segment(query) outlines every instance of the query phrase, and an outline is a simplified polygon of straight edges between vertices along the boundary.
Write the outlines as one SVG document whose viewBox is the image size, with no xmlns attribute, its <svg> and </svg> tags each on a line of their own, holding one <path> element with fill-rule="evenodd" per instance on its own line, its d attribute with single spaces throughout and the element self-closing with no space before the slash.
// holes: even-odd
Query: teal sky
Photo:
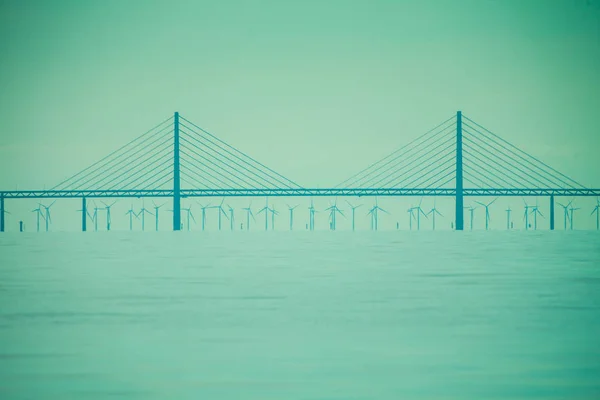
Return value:
<svg viewBox="0 0 600 400">
<path fill-rule="evenodd" d="M 460 110 L 471 118 L 587 186 L 600 187 L 600 126 L 597 118 L 600 102 L 600 0 L 484 0 L 356 1 L 0 1 L 0 190 L 49 188 L 177 111 L 191 120 L 304 186 L 332 186 Z"/>
</svg>

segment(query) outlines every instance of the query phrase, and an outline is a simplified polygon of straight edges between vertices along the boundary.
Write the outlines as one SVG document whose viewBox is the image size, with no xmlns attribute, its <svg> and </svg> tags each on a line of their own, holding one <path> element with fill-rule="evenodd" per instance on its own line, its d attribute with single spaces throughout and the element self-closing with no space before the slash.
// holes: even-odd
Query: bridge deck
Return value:
<svg viewBox="0 0 600 400">
<path fill-rule="evenodd" d="M 292 189 L 181 189 L 181 197 L 301 197 L 370 196 L 455 196 L 455 189 L 449 188 L 342 188 L 294 188 Z M 10 191 L 0 192 L 0 197 L 7 199 L 30 198 L 124 198 L 159 197 L 173 197 L 173 190 L 35 190 L 31 191 Z M 464 196 L 579 196 L 600 196 L 600 189 L 577 189 L 547 188 L 543 189 L 517 188 L 506 189 L 496 188 L 481 189 L 477 188 L 464 188 L 463 192 Z"/>
</svg>

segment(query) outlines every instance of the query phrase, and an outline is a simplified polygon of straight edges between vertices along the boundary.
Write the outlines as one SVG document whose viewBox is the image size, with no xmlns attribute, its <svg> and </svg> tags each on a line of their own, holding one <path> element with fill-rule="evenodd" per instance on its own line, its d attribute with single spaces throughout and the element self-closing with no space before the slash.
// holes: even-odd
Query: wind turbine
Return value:
<svg viewBox="0 0 600 400">
<path fill-rule="evenodd" d="M 266 199 L 265 207 L 264 207 L 258 211 L 258 215 L 259 214 L 263 212 L 265 213 L 265 231 L 269 230 L 268 229 L 268 214 L 270 210 L 269 206 L 268 205 L 268 196 Z"/>
<path fill-rule="evenodd" d="M 129 214 L 129 223 L 130 231 L 132 231 L 133 225 L 132 226 L 133 220 L 134 215 L 136 219 L 140 219 L 139 218 L 138 214 L 135 213 L 133 209 L 133 205 L 131 205 L 131 207 L 125 214 L 125 215 Z"/>
<path fill-rule="evenodd" d="M 474 220 L 474 210 L 478 208 L 477 207 L 473 207 L 471 204 L 469 207 L 463 207 L 468 210 L 470 215 L 470 228 L 471 232 L 473 230 Z"/>
<path fill-rule="evenodd" d="M 221 202 L 218 206 L 212 206 L 207 208 L 217 209 L 218 211 L 218 226 L 219 232 L 221 229 L 221 215 L 223 215 L 227 218 L 229 218 L 224 210 L 222 206 L 224 202 L 224 197 Z"/>
<path fill-rule="evenodd" d="M 326 211 L 330 211 L 330 229 L 332 230 L 336 230 L 336 214 L 338 213 L 343 216 L 344 216 L 343 212 L 337 206 L 337 199 L 336 199 L 333 205 L 332 205 L 324 210 Z"/>
<path fill-rule="evenodd" d="M 570 214 L 570 229 L 573 230 L 574 218 L 574 211 L 581 209 L 579 208 L 574 208 L 571 204 L 570 210 L 569 208 Z"/>
<path fill-rule="evenodd" d="M 228 203 L 227 206 L 229 208 L 230 216 L 230 226 L 232 232 L 234 229 L 234 210 Z"/>
<path fill-rule="evenodd" d="M 39 205 L 38 206 L 36 209 L 32 210 L 32 212 L 36 212 L 37 213 L 36 217 L 37 225 L 37 232 L 41 231 L 40 230 L 40 216 L 45 219 L 45 217 Z"/>
<path fill-rule="evenodd" d="M 274 230 L 275 224 L 275 215 L 276 215 L 280 214 L 274 209 L 274 206 L 267 211 L 269 211 L 271 212 L 272 220 L 272 230 Z"/>
<path fill-rule="evenodd" d="M 159 229 L 159 209 L 166 204 L 164 203 L 162 204 L 157 206 L 155 202 L 153 201 L 152 201 L 155 211 L 155 219 L 156 231 L 160 230 Z"/>
<path fill-rule="evenodd" d="M 317 212 L 314 206 L 314 203 L 312 197 L 309 209 L 309 229 L 310 231 L 314 231 L 314 216 L 315 212 Z"/>
<path fill-rule="evenodd" d="M 412 222 L 414 218 L 415 220 L 414 212 L 415 208 L 414 207 L 410 207 L 407 211 L 409 214 L 409 230 L 412 230 Z"/>
<path fill-rule="evenodd" d="M 145 209 L 144 203 L 139 213 L 137 214 L 140 215 L 141 213 L 142 219 L 142 231 L 146 230 L 145 229 L 145 213 L 147 213 L 151 215 L 154 215 L 149 210 Z"/>
<path fill-rule="evenodd" d="M 414 209 L 416 209 L 417 217 L 417 230 L 420 230 L 420 215 L 422 215 L 426 218 L 428 218 L 427 215 L 421 207 L 421 206 L 423 199 L 422 197 L 421 199 L 418 206 Z"/>
<path fill-rule="evenodd" d="M 432 216 L 432 225 L 434 231 L 435 229 L 435 218 L 436 214 L 442 217 L 444 216 L 437 210 L 436 205 L 435 198 L 434 200 L 434 205 L 432 209 L 425 215 L 427 215 L 431 214 Z"/>
<path fill-rule="evenodd" d="M 529 213 L 529 209 L 533 208 L 533 206 L 528 205 L 524 198 L 523 200 L 525 205 L 524 216 L 525 223 L 526 229 L 527 231 L 529 228 L 529 219 L 528 217 Z"/>
<path fill-rule="evenodd" d="M 182 208 L 181 210 L 186 212 L 187 214 L 187 230 L 190 231 L 190 217 L 196 224 L 196 221 L 192 212 L 191 211 L 191 206 L 187 207 L 189 208 Z"/>
<path fill-rule="evenodd" d="M 595 207 L 593 209 L 590 215 L 593 215 L 595 212 L 596 214 L 596 226 L 597 230 L 600 230 L 600 200 L 598 197 L 597 199 L 597 203 Z"/>
<path fill-rule="evenodd" d="M 573 200 L 570 201 L 565 205 L 562 204 L 558 202 L 557 201 L 558 205 L 562 207 L 564 212 L 564 229 L 566 232 L 567 228 L 567 220 L 570 220 L 569 211 L 569 207 L 570 207 Z"/>
<path fill-rule="evenodd" d="M 391 214 L 379 206 L 378 205 L 378 200 L 376 196 L 375 200 L 376 200 L 375 204 L 369 211 L 367 215 L 371 214 L 372 222 L 372 229 L 374 230 L 378 230 L 378 211 L 380 210 L 387 214 Z"/>
<path fill-rule="evenodd" d="M 298 207 L 298 205 L 293 206 L 293 207 L 287 204 L 286 204 L 290 212 L 290 231 L 294 230 L 293 229 L 293 213 L 294 209 Z"/>
<path fill-rule="evenodd" d="M 353 206 L 350 202 L 346 201 L 351 208 L 352 212 L 352 229 L 354 232 L 355 228 L 355 210 L 363 205 L 361 204 L 362 205 Z"/>
<path fill-rule="evenodd" d="M 98 231 L 98 211 L 100 208 L 99 209 L 94 201 L 94 213 L 93 213 L 91 218 L 94 223 L 94 227 L 95 231 Z"/>
<path fill-rule="evenodd" d="M 246 211 L 247 217 L 247 225 L 246 230 L 250 231 L 250 216 L 252 216 L 252 218 L 255 222 L 255 218 L 253 213 L 251 207 L 252 202 L 250 202 L 248 207 L 242 209 Z"/>
<path fill-rule="evenodd" d="M 53 201 L 49 206 L 47 206 L 41 203 L 39 203 L 39 206 L 43 207 L 45 210 L 45 224 L 46 232 L 50 231 L 49 230 L 49 223 L 51 223 L 51 218 L 50 209 L 54 204 L 57 201 Z"/>
<path fill-rule="evenodd" d="M 483 203 L 478 201 L 474 201 L 478 204 L 479 204 L 485 208 L 485 227 L 488 231 L 490 218 L 489 208 L 498 198 L 493 199 L 490 203 L 486 204 Z"/>
<path fill-rule="evenodd" d="M 110 231 L 111 221 L 111 216 L 110 212 L 111 208 L 116 202 L 116 201 L 109 205 L 104 202 L 102 202 L 105 206 L 106 213 L 107 219 L 107 231 Z"/>
<path fill-rule="evenodd" d="M 530 208 L 532 208 L 531 214 L 532 213 L 534 217 L 534 230 L 537 230 L 537 217 L 538 213 L 541 217 L 544 217 L 542 213 L 539 210 L 538 205 L 536 200 L 536 205 Z"/>
<path fill-rule="evenodd" d="M 411 207 L 412 211 L 409 211 L 410 215 L 410 216 L 414 218 L 414 216 L 413 212 L 416 211 L 417 229 L 418 230 L 420 230 L 420 215 L 424 215 L 427 219 L 427 214 L 425 213 L 421 207 L 421 206 L 423 199 L 422 197 L 421 199 L 418 206 L 416 207 Z"/>
<path fill-rule="evenodd" d="M 512 211 L 509 205 L 508 208 L 505 210 L 507 214 L 507 230 L 510 230 L 510 215 Z"/>
<path fill-rule="evenodd" d="M 201 207 L 202 216 L 201 219 L 202 231 L 206 230 L 205 229 L 206 211 L 208 209 L 212 208 L 209 202 L 206 206 L 198 202 L 198 203 Z"/>
</svg>

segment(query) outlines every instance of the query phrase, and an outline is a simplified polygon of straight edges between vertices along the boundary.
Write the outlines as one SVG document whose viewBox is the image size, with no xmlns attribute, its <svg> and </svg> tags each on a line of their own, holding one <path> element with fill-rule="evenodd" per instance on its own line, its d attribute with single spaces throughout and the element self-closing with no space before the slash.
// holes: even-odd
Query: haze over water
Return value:
<svg viewBox="0 0 600 400">
<path fill-rule="evenodd" d="M 182 399 L 600 399 L 600 235 L 596 232 L 362 232 L 223 232 L 219 234 L 195 232 L 1 234 L 0 239 L 0 397 L 4 399 L 79 399 L 83 398 Z"/>
</svg>

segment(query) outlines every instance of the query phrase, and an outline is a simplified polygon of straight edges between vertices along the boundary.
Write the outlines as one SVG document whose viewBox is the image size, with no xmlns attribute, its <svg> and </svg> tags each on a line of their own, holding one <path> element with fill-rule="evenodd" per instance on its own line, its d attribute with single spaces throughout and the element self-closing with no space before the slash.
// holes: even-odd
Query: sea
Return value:
<svg viewBox="0 0 600 400">
<path fill-rule="evenodd" d="M 231 399 L 240 400 L 477 399 L 600 399 L 600 234 L 595 231 L 513 231 L 215 232 L 113 232 L 0 233 L 0 399 Z"/>
</svg>

